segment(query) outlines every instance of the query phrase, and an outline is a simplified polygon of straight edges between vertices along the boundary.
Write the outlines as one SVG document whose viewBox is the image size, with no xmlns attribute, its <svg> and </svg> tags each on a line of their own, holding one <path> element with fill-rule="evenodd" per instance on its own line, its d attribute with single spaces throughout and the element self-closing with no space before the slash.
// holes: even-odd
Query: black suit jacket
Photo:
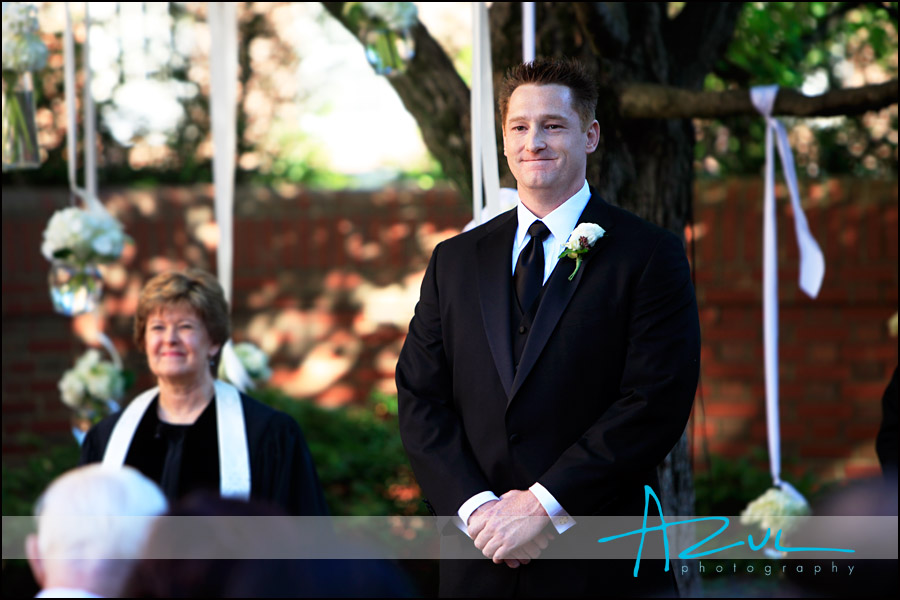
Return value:
<svg viewBox="0 0 900 600">
<path fill-rule="evenodd" d="M 683 247 L 678 237 L 600 199 L 594 193 L 578 222 L 598 223 L 607 232 L 585 256 L 577 275 L 569 282 L 575 261 L 562 257 L 547 281 L 532 327 L 524 334 L 509 331 L 512 287 L 511 254 L 518 219 L 514 209 L 482 226 L 441 243 L 434 252 L 424 278 L 420 298 L 397 367 L 401 435 L 417 479 L 438 515 L 455 515 L 462 503 L 478 492 L 490 489 L 499 495 L 540 481 L 570 515 L 643 514 L 643 484 L 656 485 L 655 469 L 681 436 L 689 416 L 698 379 L 700 338 L 696 300 Z M 506 590 L 477 583 L 457 565 L 442 565 L 442 592 L 497 593 Z M 480 580 L 494 572 L 498 581 L 510 577 L 510 568 L 484 560 Z M 518 368 L 513 364 L 512 335 L 528 335 Z M 571 593 L 590 593 L 588 582 L 597 566 L 585 568 L 583 581 L 572 583 Z M 554 568 L 549 561 L 536 560 L 520 571 Z M 455 572 L 464 587 L 447 587 Z"/>
</svg>

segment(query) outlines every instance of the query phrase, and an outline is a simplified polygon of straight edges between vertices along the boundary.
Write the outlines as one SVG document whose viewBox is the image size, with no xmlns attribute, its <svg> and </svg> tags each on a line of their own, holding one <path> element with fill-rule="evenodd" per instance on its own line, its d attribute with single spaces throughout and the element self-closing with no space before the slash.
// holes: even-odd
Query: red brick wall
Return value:
<svg viewBox="0 0 900 600">
<path fill-rule="evenodd" d="M 240 189 L 235 209 L 234 338 L 254 341 L 273 356 L 273 385 L 328 406 L 364 401 L 375 390 L 392 393 L 394 365 L 432 247 L 468 221 L 470 206 L 448 190 L 315 193 L 285 187 L 279 190 Z M 843 180 L 802 189 L 810 226 L 826 254 L 827 270 L 820 298 L 812 301 L 797 291 L 797 254 L 789 208 L 779 201 L 782 426 L 785 456 L 797 456 L 802 467 L 829 477 L 861 476 L 878 470 L 872 442 L 880 419 L 880 396 L 897 361 L 897 341 L 888 336 L 885 323 L 897 308 L 897 184 Z M 761 182 L 753 179 L 696 184 L 695 268 L 703 334 L 703 406 L 695 414 L 696 449 L 733 457 L 765 444 L 761 319 Z M 55 383 L 83 350 L 94 326 L 93 316 L 72 320 L 52 314 L 46 284 L 47 263 L 39 254 L 40 235 L 52 211 L 68 203 L 64 192 L 14 190 L 3 196 L 3 304 L 2 405 L 4 459 L 21 454 L 15 433 L 29 430 L 49 439 L 65 440 L 69 416 L 58 397 Z M 170 266 L 195 265 L 215 270 L 215 237 L 209 188 L 201 187 L 108 191 L 103 198 L 137 243 L 121 265 L 108 269 L 102 320 L 142 387 L 150 382 L 142 357 L 130 343 L 130 324 L 140 286 L 151 275 Z"/>
<path fill-rule="evenodd" d="M 897 238 L 898 200 L 896 182 L 834 180 L 821 184 L 810 184 L 800 190 L 810 227 L 826 257 L 826 275 L 818 299 L 809 299 L 798 287 L 798 253 L 791 210 L 784 188 L 778 187 L 778 241 L 780 325 L 780 378 L 782 458 L 796 457 L 798 470 L 811 469 L 827 478 L 856 477 L 880 473 L 873 445 L 881 418 L 881 396 L 898 361 L 897 340 L 889 335 L 886 322 L 897 310 L 898 287 Z M 702 331 L 702 388 L 705 411 L 695 413 L 696 444 L 706 443 L 710 453 L 735 457 L 745 455 L 749 448 L 764 448 L 766 436 L 761 297 L 762 181 L 753 180 L 697 183 L 696 189 L 696 279 Z"/>
</svg>

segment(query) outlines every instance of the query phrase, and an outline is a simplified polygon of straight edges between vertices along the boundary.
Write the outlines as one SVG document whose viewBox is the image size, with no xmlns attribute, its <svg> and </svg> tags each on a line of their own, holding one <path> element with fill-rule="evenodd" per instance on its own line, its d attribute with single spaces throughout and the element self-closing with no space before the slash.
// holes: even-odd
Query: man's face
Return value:
<svg viewBox="0 0 900 600">
<path fill-rule="evenodd" d="M 565 86 L 555 84 L 547 85 L 524 84 L 516 88 L 510 97 L 503 132 L 504 150 L 510 169 L 518 184 L 519 191 L 536 193 L 544 197 L 557 197 L 564 201 L 582 187 L 585 176 L 587 155 L 596 149 L 599 137 L 599 124 L 594 120 L 585 131 L 573 106 L 571 90 Z"/>
</svg>

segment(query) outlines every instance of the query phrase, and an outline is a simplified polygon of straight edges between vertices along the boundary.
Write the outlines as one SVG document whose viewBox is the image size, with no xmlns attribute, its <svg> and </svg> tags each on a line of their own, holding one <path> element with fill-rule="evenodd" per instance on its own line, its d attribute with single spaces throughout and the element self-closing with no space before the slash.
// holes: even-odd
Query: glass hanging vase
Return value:
<svg viewBox="0 0 900 600">
<path fill-rule="evenodd" d="M 90 418 L 86 415 L 82 413 L 74 413 L 71 417 L 71 430 L 74 437 L 79 446 L 83 445 L 83 441 L 93 424 Z"/>
<path fill-rule="evenodd" d="M 373 25 L 362 36 L 364 42 L 366 58 L 377 74 L 390 76 L 405 72 L 408 62 L 415 56 L 415 47 L 411 32 L 408 28 L 397 32 L 383 25 Z"/>
<path fill-rule="evenodd" d="M 2 70 L 2 171 L 39 168 L 40 164 L 40 149 L 38 144 L 34 91 L 31 71 Z"/>
<path fill-rule="evenodd" d="M 71 426 L 72 434 L 79 446 L 83 445 L 83 441 L 91 427 L 99 422 L 105 417 L 122 409 L 117 401 L 111 400 L 99 401 L 91 400 L 88 408 L 78 410 L 71 415 Z"/>
<path fill-rule="evenodd" d="M 98 305 L 102 292 L 102 277 L 97 266 L 92 264 L 80 265 L 57 260 L 52 263 L 49 275 L 50 292 L 53 305 L 55 311 L 66 316 L 73 316 L 93 311 Z"/>
</svg>

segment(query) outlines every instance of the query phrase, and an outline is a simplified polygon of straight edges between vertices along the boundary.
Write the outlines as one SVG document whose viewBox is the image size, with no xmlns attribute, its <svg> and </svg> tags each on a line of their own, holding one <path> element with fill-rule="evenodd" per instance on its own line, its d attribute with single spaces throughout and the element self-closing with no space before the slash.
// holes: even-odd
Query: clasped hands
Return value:
<svg viewBox="0 0 900 600">
<path fill-rule="evenodd" d="M 476 547 L 496 564 L 503 562 L 512 569 L 525 564 L 537 558 L 554 537 L 552 533 L 543 531 L 550 522 L 549 516 L 535 496 L 529 490 L 511 490 L 501 496 L 499 500 L 492 500 L 478 507 L 470 516 L 467 529 L 469 535 L 474 541 Z"/>
</svg>

